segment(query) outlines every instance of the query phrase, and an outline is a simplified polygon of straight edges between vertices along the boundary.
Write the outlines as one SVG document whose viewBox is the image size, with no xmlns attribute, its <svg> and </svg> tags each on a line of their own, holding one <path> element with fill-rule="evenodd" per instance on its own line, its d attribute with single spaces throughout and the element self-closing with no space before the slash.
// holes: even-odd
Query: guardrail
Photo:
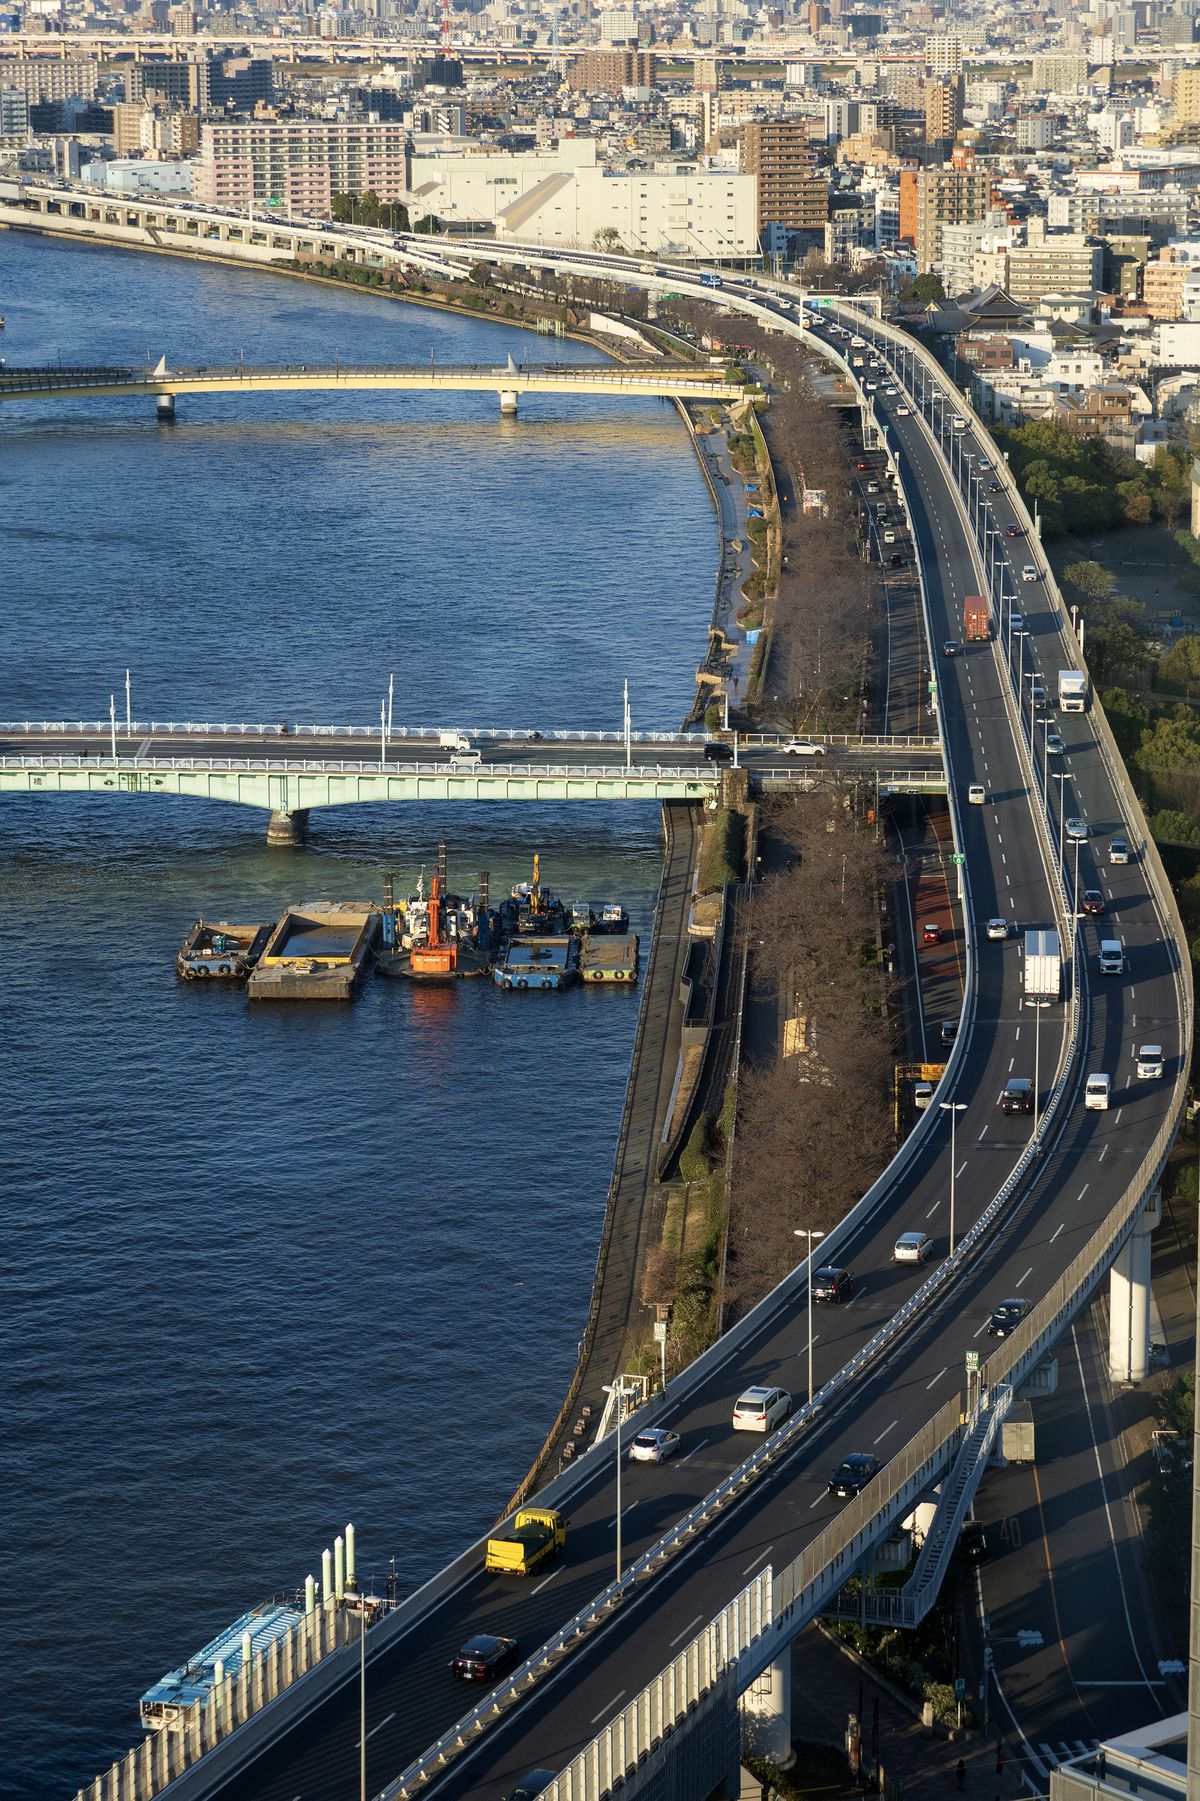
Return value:
<svg viewBox="0 0 1200 1801">
<path fill-rule="evenodd" d="M 625 744 L 624 731 L 586 728 L 552 728 L 535 735 L 531 728 L 392 726 L 384 732 L 380 725 L 343 725 L 266 722 L 236 723 L 139 721 L 116 723 L 118 744 L 134 737 L 187 736 L 294 738 L 350 737 L 390 745 L 393 740 L 429 742 L 436 747 L 443 734 L 455 729 L 473 741 L 537 743 L 548 742 Z M 892 749 L 912 752 L 941 749 L 938 736 L 887 734 L 810 734 L 811 741 L 851 749 Z M 0 734 L 95 736 L 110 746 L 113 728 L 112 721 L 0 721 Z M 634 744 L 702 746 L 711 740 L 707 732 L 632 730 L 628 741 Z M 780 746 L 789 739 L 779 733 L 737 733 L 738 746 Z M 719 734 L 729 742 L 733 735 Z"/>
</svg>

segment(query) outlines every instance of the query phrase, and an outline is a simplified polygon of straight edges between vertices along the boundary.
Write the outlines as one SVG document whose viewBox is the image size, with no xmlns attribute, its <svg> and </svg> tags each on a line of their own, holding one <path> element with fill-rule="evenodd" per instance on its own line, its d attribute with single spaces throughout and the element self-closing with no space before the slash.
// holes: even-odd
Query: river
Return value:
<svg viewBox="0 0 1200 1801">
<path fill-rule="evenodd" d="M 6 1700 L 0 1794 L 35 1801 L 66 1797 L 138 1739 L 137 1696 L 250 1604 L 300 1583 L 347 1520 L 357 1524 L 362 1572 L 407 1591 L 487 1525 L 526 1469 L 563 1397 L 584 1320 L 635 1024 L 633 996 L 604 989 L 518 997 L 479 983 L 442 991 L 374 981 L 354 1008 L 249 1008 L 243 994 L 179 984 L 173 956 L 195 915 L 265 920 L 291 899 L 379 897 L 384 868 L 407 890 L 443 835 L 463 886 L 488 867 L 495 893 L 526 874 L 536 848 L 549 883 L 569 898 L 623 898 L 647 944 L 662 841 L 655 807 L 355 808 L 314 814 L 306 848 L 268 851 L 259 812 L 167 798 L 5 797 L 0 802 L 0 1228 L 6 1248 L 0 1331 L 6 1382 Z M 716 568 L 711 504 L 680 421 L 660 402 L 534 397 L 502 422 L 494 396 L 353 394 L 183 399 L 175 427 L 158 426 L 150 401 L 19 403 L 3 408 L 1 718 L 104 718 L 128 668 L 138 718 L 371 723 L 393 675 L 396 723 L 619 726 L 626 677 L 636 726 L 679 724 L 703 646 Z M 172 360 L 469 362 L 597 360 L 589 348 L 266 274 L 0 234 L 0 300 L 8 365 Z"/>
</svg>

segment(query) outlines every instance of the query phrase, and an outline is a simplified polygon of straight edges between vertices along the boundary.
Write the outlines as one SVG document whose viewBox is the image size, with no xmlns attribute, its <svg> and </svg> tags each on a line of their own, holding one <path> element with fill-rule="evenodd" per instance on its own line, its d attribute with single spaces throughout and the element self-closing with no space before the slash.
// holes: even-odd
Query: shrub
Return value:
<svg viewBox="0 0 1200 1801">
<path fill-rule="evenodd" d="M 701 893 L 713 893 L 739 878 L 742 856 L 743 821 L 740 813 L 726 809 L 720 809 L 709 819 L 705 832 L 699 872 L 699 885 Z"/>
</svg>

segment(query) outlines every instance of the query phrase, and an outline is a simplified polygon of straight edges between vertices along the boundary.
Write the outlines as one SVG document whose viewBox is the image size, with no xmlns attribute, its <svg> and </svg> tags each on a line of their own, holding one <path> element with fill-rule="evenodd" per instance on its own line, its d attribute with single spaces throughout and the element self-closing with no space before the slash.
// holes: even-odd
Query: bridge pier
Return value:
<svg viewBox="0 0 1200 1801">
<path fill-rule="evenodd" d="M 791 1646 L 784 1648 L 777 1659 L 753 1682 L 741 1697 L 743 1752 L 763 1757 L 780 1769 L 787 1769 L 794 1761 L 791 1737 Z"/>
<path fill-rule="evenodd" d="M 309 817 L 309 808 L 275 809 L 270 814 L 267 830 L 267 842 L 269 847 L 295 847 L 304 843 L 306 837 Z"/>
<path fill-rule="evenodd" d="M 156 397 L 156 418 L 159 423 L 174 423 L 176 416 L 176 396 L 172 393 L 159 393 Z"/>
<path fill-rule="evenodd" d="M 1161 1218 L 1161 1193 L 1156 1190 L 1110 1271 L 1110 1324 L 1109 1371 L 1111 1380 L 1121 1383 L 1139 1382 L 1145 1378 L 1149 1369 L 1151 1277 L 1151 1233 Z"/>
<path fill-rule="evenodd" d="M 501 415 L 515 417 L 518 413 L 518 394 L 513 390 L 501 390 L 499 394 L 500 408 Z"/>
</svg>

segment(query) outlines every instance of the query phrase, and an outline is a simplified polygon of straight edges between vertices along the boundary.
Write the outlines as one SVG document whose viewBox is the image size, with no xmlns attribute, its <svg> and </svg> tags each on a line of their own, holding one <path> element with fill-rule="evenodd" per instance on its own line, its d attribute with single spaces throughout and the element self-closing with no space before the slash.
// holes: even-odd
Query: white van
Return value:
<svg viewBox="0 0 1200 1801">
<path fill-rule="evenodd" d="M 1086 1110 L 1108 1110 L 1111 1088 L 1111 1080 L 1108 1074 L 1095 1073 L 1088 1076 L 1086 1080 L 1084 1105 Z"/>
<path fill-rule="evenodd" d="M 478 749 L 470 747 L 453 752 L 449 760 L 449 766 L 452 771 L 477 770 L 482 766 L 482 754 Z"/>
<path fill-rule="evenodd" d="M 1100 941 L 1098 964 L 1100 973 L 1106 975 L 1122 975 L 1125 970 L 1125 954 L 1121 941 L 1110 939 Z"/>
<path fill-rule="evenodd" d="M 1164 1067 L 1162 1046 L 1157 1044 L 1143 1044 L 1136 1052 L 1136 1072 L 1139 1079 L 1158 1079 L 1162 1077 Z"/>
<path fill-rule="evenodd" d="M 953 431 L 962 431 L 966 429 L 967 422 L 965 417 L 958 414 L 953 414 L 951 421 Z"/>
</svg>

